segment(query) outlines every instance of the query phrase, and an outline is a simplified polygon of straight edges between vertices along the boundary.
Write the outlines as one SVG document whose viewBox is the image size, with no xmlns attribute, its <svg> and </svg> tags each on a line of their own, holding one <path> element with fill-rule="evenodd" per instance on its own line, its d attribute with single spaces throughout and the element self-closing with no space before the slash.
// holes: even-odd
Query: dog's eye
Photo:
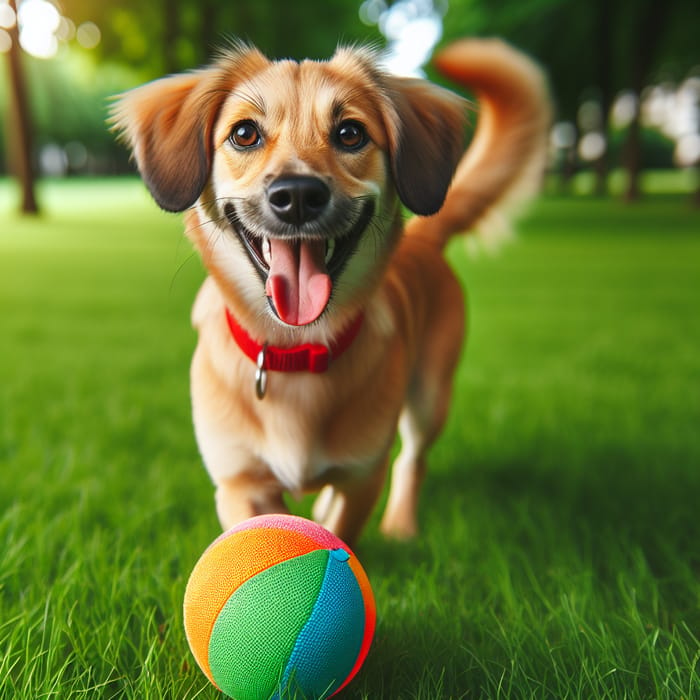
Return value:
<svg viewBox="0 0 700 700">
<path fill-rule="evenodd" d="M 258 145 L 262 142 L 262 138 L 259 129 L 255 123 L 251 121 L 243 121 L 234 125 L 230 137 L 231 142 L 237 149 L 246 149 L 254 147 Z"/>
<path fill-rule="evenodd" d="M 357 121 L 348 120 L 341 123 L 337 128 L 335 132 L 335 140 L 337 145 L 344 150 L 353 151 L 359 150 L 366 145 L 369 139 L 364 126 Z"/>
</svg>

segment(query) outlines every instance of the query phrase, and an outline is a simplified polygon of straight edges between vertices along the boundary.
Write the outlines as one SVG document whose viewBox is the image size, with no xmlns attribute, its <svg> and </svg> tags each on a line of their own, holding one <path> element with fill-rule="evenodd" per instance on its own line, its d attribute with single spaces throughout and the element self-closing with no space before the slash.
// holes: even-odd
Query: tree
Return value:
<svg viewBox="0 0 700 700">
<path fill-rule="evenodd" d="M 697 0 L 451 0 L 450 9 L 445 18 L 445 34 L 448 39 L 465 34 L 491 34 L 504 36 L 534 56 L 547 68 L 553 88 L 559 118 L 575 122 L 578 108 L 584 94 L 596 94 L 606 124 L 615 94 L 631 89 L 639 98 L 646 86 L 663 79 L 681 80 L 698 61 L 697 30 L 699 17 Z M 639 175 L 642 164 L 641 151 L 641 123 L 638 114 L 628 130 L 623 162 L 628 172 L 627 199 L 632 200 L 639 196 Z M 607 163 L 596 163 L 600 189 L 607 175 Z"/>
<path fill-rule="evenodd" d="M 652 69 L 658 60 L 658 49 L 664 34 L 673 4 L 670 0 L 647 0 L 647 2 L 635 2 L 636 13 L 627 17 L 631 47 L 629 54 L 631 58 L 628 65 L 630 86 L 637 96 L 641 96 L 643 90 L 651 76 Z M 626 190 L 624 196 L 627 201 L 634 201 L 640 198 L 641 192 L 639 181 L 642 166 L 641 159 L 641 115 L 640 100 L 629 128 L 623 156 L 628 177 Z"/>
<path fill-rule="evenodd" d="M 127 64 L 140 70 L 144 78 L 151 78 L 196 67 L 208 62 L 219 48 L 235 37 L 250 41 L 272 57 L 327 58 L 334 50 L 339 40 L 349 42 L 366 39 L 368 31 L 359 20 L 359 0 L 325 0 L 321 4 L 316 0 L 261 0 L 237 3 L 223 0 L 159 0 L 147 3 L 142 0 L 105 0 L 99 3 L 92 0 L 63 0 L 61 4 L 65 14 L 77 24 L 86 21 L 96 22 L 102 32 L 102 41 L 97 50 L 97 57 Z"/>
<path fill-rule="evenodd" d="M 9 104 L 10 112 L 8 135 L 8 148 L 11 166 L 18 178 L 21 186 L 21 212 L 28 214 L 37 214 L 39 209 L 35 194 L 35 172 L 32 153 L 32 125 L 22 61 L 18 26 L 16 22 L 10 30 L 11 46 L 7 56 L 9 74 L 10 94 Z M 9 0 L 10 8 L 17 14 L 16 0 Z"/>
</svg>

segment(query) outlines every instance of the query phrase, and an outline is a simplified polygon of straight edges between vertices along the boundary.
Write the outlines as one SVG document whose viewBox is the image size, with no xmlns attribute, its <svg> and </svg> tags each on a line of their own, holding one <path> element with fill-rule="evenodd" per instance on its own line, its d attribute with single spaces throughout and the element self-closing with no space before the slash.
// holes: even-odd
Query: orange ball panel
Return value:
<svg viewBox="0 0 700 700">
<path fill-rule="evenodd" d="M 221 610 L 233 592 L 243 583 L 264 570 L 291 558 L 309 553 L 319 548 L 318 543 L 306 535 L 294 531 L 261 528 L 234 532 L 228 537 L 218 540 L 203 554 L 193 570 L 186 589 L 184 601 L 184 621 L 187 637 L 193 653 L 203 671 L 214 685 L 208 658 L 209 641 L 212 629 Z M 366 590 L 362 587 L 364 597 Z"/>
</svg>

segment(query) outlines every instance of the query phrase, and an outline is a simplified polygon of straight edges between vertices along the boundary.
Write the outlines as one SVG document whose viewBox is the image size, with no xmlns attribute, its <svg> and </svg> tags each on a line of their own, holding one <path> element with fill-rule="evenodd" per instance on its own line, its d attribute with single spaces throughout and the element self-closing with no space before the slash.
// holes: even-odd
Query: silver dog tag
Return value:
<svg viewBox="0 0 700 700">
<path fill-rule="evenodd" d="M 266 367 L 267 347 L 267 343 L 265 343 L 258 354 L 257 361 L 257 367 L 255 377 L 255 383 L 256 395 L 259 400 L 263 399 L 266 393 L 267 385 L 267 371 Z"/>
</svg>

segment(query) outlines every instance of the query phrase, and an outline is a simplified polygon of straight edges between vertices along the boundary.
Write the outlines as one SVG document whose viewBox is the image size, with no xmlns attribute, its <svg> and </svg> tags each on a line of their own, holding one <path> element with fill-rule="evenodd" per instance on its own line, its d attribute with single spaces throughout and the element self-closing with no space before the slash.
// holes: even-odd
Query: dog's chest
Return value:
<svg viewBox="0 0 700 700">
<path fill-rule="evenodd" d="M 382 459 L 394 438 L 396 422 L 396 411 L 379 410 L 369 391 L 358 391 L 342 400 L 320 387 L 317 393 L 310 387 L 296 389 L 288 384 L 282 400 L 274 401 L 274 393 L 262 414 L 264 438 L 260 445 L 260 455 L 279 480 L 291 491 L 300 491 L 317 488 L 325 483 L 352 478 L 362 474 Z"/>
</svg>

